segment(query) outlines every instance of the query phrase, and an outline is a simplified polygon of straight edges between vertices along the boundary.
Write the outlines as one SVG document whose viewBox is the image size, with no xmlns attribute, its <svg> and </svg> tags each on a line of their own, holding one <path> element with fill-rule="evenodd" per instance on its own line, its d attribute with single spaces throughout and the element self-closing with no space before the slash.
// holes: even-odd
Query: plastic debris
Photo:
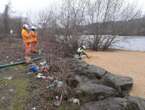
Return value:
<svg viewBox="0 0 145 110">
<path fill-rule="evenodd" d="M 42 49 L 39 49 L 38 52 L 39 55 L 41 55 L 43 51 Z"/>
<path fill-rule="evenodd" d="M 10 64 L 14 64 L 13 60 L 12 62 L 11 60 Z"/>
<path fill-rule="evenodd" d="M 54 80 L 54 78 L 50 76 L 48 76 L 46 77 L 50 80 Z"/>
<path fill-rule="evenodd" d="M 14 92 L 14 89 L 9 89 L 10 92 Z"/>
<path fill-rule="evenodd" d="M 39 65 L 43 66 L 48 63 L 46 62 L 48 61 L 44 61 L 39 63 L 41 64 Z"/>
<path fill-rule="evenodd" d="M 46 75 L 45 77 L 42 73 L 38 73 L 36 77 L 39 78 L 46 79 Z"/>
<path fill-rule="evenodd" d="M 47 73 L 49 71 L 49 67 L 47 63 L 47 61 L 44 61 L 40 63 L 41 67 L 41 72 Z"/>
<path fill-rule="evenodd" d="M 35 73 L 39 72 L 39 66 L 38 66 L 35 64 L 31 64 L 29 68 L 29 72 L 31 72 Z"/>
<path fill-rule="evenodd" d="M 0 98 L 2 99 L 0 100 L 5 100 L 7 98 L 4 96 Z"/>
<path fill-rule="evenodd" d="M 55 80 L 47 87 L 48 89 L 56 87 L 59 88 L 63 87 L 64 84 L 63 81 Z"/>
<path fill-rule="evenodd" d="M 61 96 L 60 97 L 58 96 L 55 97 L 54 105 L 56 106 L 60 106 L 62 102 L 63 97 L 61 93 Z"/>
<path fill-rule="evenodd" d="M 41 68 L 41 72 L 48 73 L 49 69 L 48 66 L 44 66 Z"/>
<path fill-rule="evenodd" d="M 36 110 L 36 107 L 33 107 L 32 110 Z"/>
<path fill-rule="evenodd" d="M 69 99 L 69 102 L 73 102 L 72 103 L 80 105 L 80 100 L 77 98 L 73 98 Z"/>
<path fill-rule="evenodd" d="M 7 77 L 4 77 L 4 79 L 8 80 L 12 80 L 14 78 L 11 76 Z"/>
<path fill-rule="evenodd" d="M 25 63 L 29 64 L 29 62 L 30 64 L 32 60 L 31 57 L 25 57 Z"/>
<path fill-rule="evenodd" d="M 59 88 L 63 87 L 64 84 L 63 81 L 57 81 L 57 87 Z"/>
</svg>

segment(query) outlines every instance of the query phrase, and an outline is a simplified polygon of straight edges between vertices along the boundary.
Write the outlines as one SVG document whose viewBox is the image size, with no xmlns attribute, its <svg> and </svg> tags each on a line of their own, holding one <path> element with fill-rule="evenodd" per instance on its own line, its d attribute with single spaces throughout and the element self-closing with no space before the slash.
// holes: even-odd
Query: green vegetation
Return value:
<svg viewBox="0 0 145 110">
<path fill-rule="evenodd" d="M 24 70 L 24 66 L 16 66 L 18 67 L 9 68 L 7 71 L 6 69 L 3 74 L 2 72 L 0 75 L 1 79 L 0 77 L 0 86 L 4 92 L 2 94 L 1 92 L 1 97 L 5 97 L 5 100 L 4 101 L 0 100 L 0 110 L 5 110 L 6 108 L 12 110 L 23 110 L 25 106 L 25 102 L 26 102 L 29 95 L 29 93 L 27 89 L 29 85 L 29 79 L 25 77 L 24 78 L 24 73 L 21 72 Z M 9 76 L 7 75 L 12 76 L 12 79 L 7 79 L 4 77 Z M 14 91 L 10 92 L 10 90 L 11 89 Z M 7 72 L 9 73 L 4 73 Z"/>
<path fill-rule="evenodd" d="M 13 81 L 12 82 L 12 86 L 13 84 L 16 88 L 16 93 L 14 97 L 12 103 L 12 107 L 11 105 L 12 109 L 13 110 L 22 110 L 24 107 L 25 102 L 27 99 L 28 94 L 27 90 L 28 82 L 30 82 L 26 79 L 18 79 Z"/>
</svg>

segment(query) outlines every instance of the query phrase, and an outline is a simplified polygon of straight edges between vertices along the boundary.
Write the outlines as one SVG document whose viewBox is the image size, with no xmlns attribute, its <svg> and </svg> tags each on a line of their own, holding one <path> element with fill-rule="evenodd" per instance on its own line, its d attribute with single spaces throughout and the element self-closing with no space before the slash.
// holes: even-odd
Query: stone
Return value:
<svg viewBox="0 0 145 110">
<path fill-rule="evenodd" d="M 129 105 L 130 110 L 145 110 L 145 99 L 140 98 L 136 97 L 129 96 L 127 99 L 128 99 Z"/>
<path fill-rule="evenodd" d="M 133 79 L 129 77 L 120 76 L 109 73 L 107 73 L 103 78 L 103 80 L 104 84 L 113 88 L 117 89 L 120 93 L 120 95 L 124 96 L 128 95 L 133 85 Z"/>
<path fill-rule="evenodd" d="M 102 68 L 98 67 L 94 65 L 89 65 L 82 61 L 78 61 L 78 63 L 73 64 L 76 66 L 73 66 L 74 70 L 77 75 L 83 75 L 91 79 L 99 78 L 99 79 L 103 77 L 105 74 L 106 72 L 107 71 Z"/>
<path fill-rule="evenodd" d="M 94 102 L 90 102 L 83 105 L 82 104 L 81 110 L 130 110 L 126 108 L 128 107 L 128 103 L 126 99 L 120 98 L 110 98 L 103 100 Z"/>
<path fill-rule="evenodd" d="M 98 67 L 94 65 L 89 65 L 86 71 L 87 71 L 88 75 L 89 77 L 89 75 L 92 76 L 99 78 L 102 78 L 105 74 L 106 72 L 107 71 L 102 68 Z"/>
<path fill-rule="evenodd" d="M 114 96 L 118 95 L 117 94 L 116 90 L 110 87 L 108 87 L 104 85 L 99 84 L 98 81 L 92 80 L 88 80 L 87 78 L 85 79 L 78 79 L 79 83 L 75 91 L 76 91 L 76 94 L 82 94 L 86 96 L 90 96 L 90 97 L 89 101 L 90 99 L 93 100 L 98 100 L 103 99 L 107 97 Z"/>
</svg>

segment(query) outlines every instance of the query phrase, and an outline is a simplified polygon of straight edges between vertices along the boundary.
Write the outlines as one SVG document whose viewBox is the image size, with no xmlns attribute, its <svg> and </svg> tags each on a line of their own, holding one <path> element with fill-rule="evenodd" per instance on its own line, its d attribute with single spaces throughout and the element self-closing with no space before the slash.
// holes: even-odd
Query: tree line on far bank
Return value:
<svg viewBox="0 0 145 110">
<path fill-rule="evenodd" d="M 61 42 L 62 46 L 66 48 L 67 46 L 67 50 L 73 53 L 74 53 L 79 46 L 85 42 L 79 42 L 79 40 L 80 36 L 86 34 L 86 35 L 91 34 L 93 37 L 93 42 L 91 42 L 90 47 L 94 50 L 105 50 L 109 48 L 115 41 L 116 39 L 116 35 L 144 35 L 145 31 L 145 18 L 143 18 L 143 15 L 141 10 L 137 9 L 137 7 L 131 4 L 127 4 L 125 0 L 60 0 L 62 1 L 60 6 L 53 6 L 56 8 L 53 8 L 41 10 L 37 16 L 37 24 L 33 24 L 40 28 L 38 28 L 39 33 L 42 38 L 46 38 L 51 37 L 51 39 L 57 39 L 57 41 Z M 0 28 L 1 30 L 0 35 L 6 34 L 10 34 L 9 33 L 12 28 L 16 34 L 20 33 L 20 31 L 22 24 L 26 22 L 29 23 L 30 21 L 29 16 L 28 18 L 18 17 L 11 17 L 10 14 L 10 6 L 11 5 L 7 4 L 4 11 L 0 16 Z M 113 36 L 103 36 L 105 33 L 105 35 L 109 35 L 111 34 Z"/>
</svg>

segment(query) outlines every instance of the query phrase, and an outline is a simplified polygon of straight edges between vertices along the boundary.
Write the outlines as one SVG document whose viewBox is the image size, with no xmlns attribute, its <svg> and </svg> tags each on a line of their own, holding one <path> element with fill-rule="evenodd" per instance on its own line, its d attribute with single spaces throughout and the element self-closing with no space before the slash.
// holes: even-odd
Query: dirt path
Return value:
<svg viewBox="0 0 145 110">
<path fill-rule="evenodd" d="M 116 74 L 125 76 L 129 76 L 133 78 L 134 82 L 134 86 L 132 92 L 131 90 L 131 95 L 135 96 L 144 97 L 145 99 L 145 52 L 137 52 L 121 51 L 103 52 L 98 52 L 88 51 L 88 53 L 91 57 L 90 59 L 86 59 L 84 60 L 90 64 L 94 64 L 108 70 L 109 71 Z"/>
</svg>

